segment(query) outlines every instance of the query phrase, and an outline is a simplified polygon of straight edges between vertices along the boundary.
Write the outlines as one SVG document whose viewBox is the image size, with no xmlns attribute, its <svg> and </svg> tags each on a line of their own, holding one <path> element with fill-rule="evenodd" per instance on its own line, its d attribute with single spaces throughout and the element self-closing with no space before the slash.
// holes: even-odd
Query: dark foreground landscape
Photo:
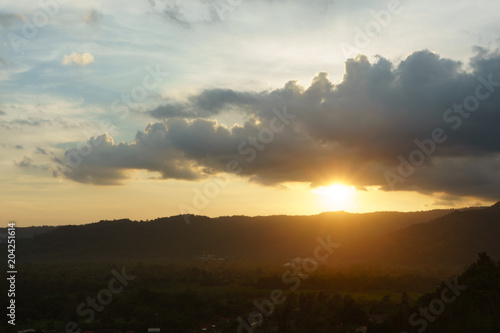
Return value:
<svg viewBox="0 0 500 333">
<path fill-rule="evenodd" d="M 151 328 L 160 328 L 160 332 L 465 332 L 500 332 L 500 202 L 491 207 L 406 213 L 385 212 L 362 214 L 335 212 L 311 216 L 228 217 L 178 216 L 147 221 L 114 220 L 76 226 L 17 228 L 16 327 L 3 320 L 0 332 L 12 332 L 30 329 L 41 332 L 146 332 Z M 4 228 L 1 246 L 5 254 L 6 246 Z M 2 304 L 8 304 L 7 294 L 1 294 Z M 8 280 L 4 279 L 4 290 L 8 290 Z"/>
</svg>

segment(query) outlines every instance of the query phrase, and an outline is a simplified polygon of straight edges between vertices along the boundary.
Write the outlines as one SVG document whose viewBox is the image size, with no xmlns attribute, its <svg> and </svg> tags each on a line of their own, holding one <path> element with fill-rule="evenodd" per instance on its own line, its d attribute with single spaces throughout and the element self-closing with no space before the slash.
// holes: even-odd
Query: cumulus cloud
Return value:
<svg viewBox="0 0 500 333">
<path fill-rule="evenodd" d="M 68 56 L 69 55 L 64 55 L 64 57 L 62 61 L 62 65 L 69 65 L 69 64 L 81 66 L 85 66 L 90 64 L 94 62 L 94 56 L 87 52 L 81 54 L 75 53 L 77 52 L 73 52 Z"/>
<path fill-rule="evenodd" d="M 397 64 L 379 56 L 373 64 L 363 55 L 345 63 L 345 75 L 340 83 L 335 84 L 329 80 L 327 73 L 318 73 L 307 88 L 289 80 L 281 89 L 261 92 L 240 92 L 227 89 L 209 89 L 190 97 L 187 102 L 170 103 L 149 111 L 150 116 L 162 120 L 147 125 L 144 131 L 138 132 L 134 142 L 115 144 L 107 134 L 89 141 L 85 151 L 71 150 L 57 162 L 68 164 L 63 174 L 78 182 L 100 184 L 119 184 L 129 177 L 128 171 L 142 169 L 160 173 L 162 179 L 198 180 L 219 173 L 236 173 L 261 184 L 274 185 L 286 182 L 306 182 L 316 186 L 342 181 L 358 187 L 378 186 L 384 190 L 406 190 L 454 196 L 474 196 L 496 200 L 500 195 L 500 108 L 500 53 L 479 49 L 467 66 L 426 50 L 415 52 Z M 435 128 L 440 128 L 447 136 L 412 174 L 394 187 L 388 186 L 386 175 L 388 171 L 397 173 L 401 157 L 406 158 L 418 147 L 414 141 L 430 139 Z M 227 129 L 212 118 L 226 109 L 246 113 L 248 121 Z M 478 90 L 483 97 L 477 110 L 470 112 L 457 110 L 455 106 L 466 103 L 467 97 L 475 95 Z"/>
<path fill-rule="evenodd" d="M 113 140 L 107 133 L 96 138 L 92 138 L 84 149 L 94 149 L 96 153 L 81 155 L 82 149 L 78 150 L 74 149 L 66 151 L 64 160 L 55 159 L 56 164 L 68 164 L 75 167 L 68 170 L 65 175 L 78 182 L 106 185 L 117 185 L 126 177 L 126 171 L 132 169 L 145 169 L 160 172 L 163 178 L 194 180 L 200 177 L 195 163 L 189 163 L 185 158 L 184 153 L 166 145 L 162 140 L 161 125 L 156 124 L 147 126 L 146 133 L 152 134 L 151 136 L 143 133 L 138 135 L 136 142 L 130 145 L 122 143 L 116 145 Z M 102 165 L 103 160 L 101 154 L 109 155 L 109 160 Z"/>
</svg>

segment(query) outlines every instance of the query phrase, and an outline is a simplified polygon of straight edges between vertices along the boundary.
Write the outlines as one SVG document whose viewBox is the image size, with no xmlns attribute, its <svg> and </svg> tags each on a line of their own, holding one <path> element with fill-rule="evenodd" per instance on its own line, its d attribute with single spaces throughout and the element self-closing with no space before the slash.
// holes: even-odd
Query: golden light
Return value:
<svg viewBox="0 0 500 333">
<path fill-rule="evenodd" d="M 329 186 L 320 187 L 312 190 L 312 192 L 320 197 L 321 203 L 324 210 L 334 211 L 337 210 L 352 210 L 354 203 L 354 198 L 356 191 L 354 187 L 341 184 L 333 184 Z"/>
</svg>

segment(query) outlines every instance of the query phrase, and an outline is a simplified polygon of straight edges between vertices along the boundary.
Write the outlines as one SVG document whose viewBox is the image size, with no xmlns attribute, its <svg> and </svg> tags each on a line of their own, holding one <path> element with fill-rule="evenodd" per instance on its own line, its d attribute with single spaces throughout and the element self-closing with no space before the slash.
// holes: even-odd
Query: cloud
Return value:
<svg viewBox="0 0 500 333">
<path fill-rule="evenodd" d="M 19 168 L 27 168 L 41 170 L 48 170 L 49 168 L 49 164 L 45 163 L 40 163 L 36 164 L 34 160 L 30 157 L 26 156 L 23 156 L 22 158 L 13 161 L 15 166 Z"/>
<path fill-rule="evenodd" d="M 21 126 L 30 126 L 35 127 L 42 126 L 46 124 L 50 124 L 49 125 L 53 123 L 51 120 L 38 117 L 28 117 L 24 119 L 14 119 L 10 121 L 6 121 L 4 120 L 0 121 L 0 127 L 3 127 L 9 129 L 18 128 Z M 21 125 L 19 126 L 13 126 L 15 125 Z"/>
<path fill-rule="evenodd" d="M 54 160 L 59 164 L 69 163 L 78 166 L 65 174 L 75 181 L 104 185 L 117 185 L 126 177 L 126 170 L 135 169 L 145 169 L 160 172 L 165 179 L 177 179 L 194 180 L 200 178 L 200 173 L 195 171 L 195 164 L 186 162 L 183 153 L 165 145 L 161 139 L 161 125 L 151 125 L 145 131 L 154 135 L 139 134 L 136 142 L 129 145 L 121 143 L 115 146 L 112 138 L 107 134 L 91 139 L 86 146 L 100 153 L 91 154 L 82 159 L 81 150 L 74 149 L 66 151 L 64 160 Z M 102 165 L 101 153 L 109 155 L 109 160 Z"/>
<path fill-rule="evenodd" d="M 188 28 L 192 25 L 188 21 L 184 14 L 181 11 L 178 5 L 176 4 L 172 4 L 174 5 L 167 5 L 163 12 L 164 15 L 167 20 L 184 28 Z"/>
<path fill-rule="evenodd" d="M 102 14 L 98 11 L 92 8 L 92 9 L 89 10 L 83 18 L 84 22 L 88 24 L 99 24 L 102 20 Z"/>
<path fill-rule="evenodd" d="M 36 167 L 34 164 L 32 159 L 26 156 L 24 156 L 18 161 L 14 161 L 14 165 L 20 168 L 27 168 Z"/>
<path fill-rule="evenodd" d="M 382 190 L 402 190 L 456 196 L 474 196 L 495 200 L 500 196 L 500 109 L 500 53 L 478 49 L 466 68 L 463 64 L 426 50 L 414 52 L 397 64 L 379 56 L 373 64 L 363 55 L 345 63 L 345 75 L 340 83 L 335 84 L 329 80 L 327 73 L 318 73 L 307 88 L 289 80 L 282 88 L 264 92 L 238 91 L 227 89 L 209 89 L 192 96 L 185 102 L 176 102 L 161 106 L 149 112 L 152 117 L 163 120 L 147 125 L 144 131 L 139 131 L 132 143 L 115 143 L 107 134 L 88 141 L 93 150 L 90 154 L 76 150 L 67 151 L 64 159 L 73 161 L 65 174 L 69 178 L 82 183 L 119 184 L 128 178 L 130 170 L 146 170 L 159 173 L 163 179 L 197 180 L 228 171 L 228 165 L 236 161 L 240 175 L 260 184 L 275 185 L 286 182 L 306 182 L 316 186 L 342 181 L 358 187 L 380 186 Z M 415 141 L 429 139 L 434 128 L 443 128 L 448 138 L 444 143 L 436 145 L 435 150 L 415 172 L 393 189 L 388 186 L 385 175 L 387 171 L 396 172 L 400 163 L 399 156 L 406 157 L 417 148 Z M 475 94 L 481 83 L 480 92 L 489 96 L 481 100 L 479 109 L 460 118 L 460 126 L 456 129 L 459 114 L 453 111 L 454 105 L 463 104 L 467 97 Z M 242 125 L 226 128 L 213 120 L 214 116 L 228 110 L 245 114 L 248 120 Z M 269 133 L 269 128 L 281 129 Z"/>
<path fill-rule="evenodd" d="M 15 145 L 15 149 L 20 150 L 21 150 L 25 148 L 21 145 Z"/>
<path fill-rule="evenodd" d="M 153 110 L 148 112 L 154 118 L 160 119 L 176 117 L 195 118 L 214 116 L 226 110 L 232 106 L 240 108 L 244 108 L 246 106 L 250 108 L 260 101 L 254 94 L 246 92 L 236 92 L 230 89 L 211 89 L 209 90 L 205 90 L 201 93 L 190 97 L 187 103 L 173 103 L 160 106 Z"/>
<path fill-rule="evenodd" d="M 69 55 L 64 55 L 64 57 L 62 61 L 62 65 L 67 65 L 71 64 L 75 65 L 84 66 L 88 65 L 94 62 L 94 56 L 87 52 L 80 54 L 73 52 L 68 56 Z"/>
<path fill-rule="evenodd" d="M 301 23 L 309 21 L 313 16 L 317 22 L 318 17 L 322 17 L 335 2 L 332 0 L 300 0 L 288 1 L 285 11 L 282 5 L 282 1 L 271 0 L 259 1 L 229 0 L 195 0 L 185 1 L 177 0 L 147 0 L 152 10 L 157 13 L 168 22 L 181 28 L 190 29 L 197 26 L 206 26 L 219 24 L 231 18 L 231 16 L 240 15 L 239 11 L 240 7 L 244 5 L 246 15 L 254 15 L 250 12 L 256 11 L 255 14 L 264 19 L 263 10 L 273 14 L 272 17 L 276 22 L 280 20 L 280 15 L 291 15 L 296 23 Z"/>
<path fill-rule="evenodd" d="M 6 115 L 6 113 L 4 111 L 0 110 L 0 116 Z"/>
<path fill-rule="evenodd" d="M 48 155 L 47 151 L 44 149 L 40 147 L 37 147 L 35 151 L 36 154 L 47 155 Z"/>
<path fill-rule="evenodd" d="M 230 1 L 226 0 L 195 0 L 189 1 L 167 0 L 147 0 L 153 10 L 161 15 L 165 20 L 183 28 L 188 29 L 195 25 L 209 25 L 218 23 L 226 19 L 228 15 L 238 9 L 243 0 L 234 0 Z"/>
</svg>

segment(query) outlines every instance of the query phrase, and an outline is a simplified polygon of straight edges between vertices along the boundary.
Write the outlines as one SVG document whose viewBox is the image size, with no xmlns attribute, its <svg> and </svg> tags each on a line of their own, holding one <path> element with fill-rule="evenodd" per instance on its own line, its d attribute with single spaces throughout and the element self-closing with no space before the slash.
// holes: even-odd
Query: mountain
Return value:
<svg viewBox="0 0 500 333">
<path fill-rule="evenodd" d="M 500 202 L 490 207 L 449 211 L 439 210 L 435 211 L 404 213 L 386 212 L 359 214 L 340 212 L 325 213 L 313 216 L 282 216 L 252 217 L 238 216 L 211 218 L 200 216 L 190 216 L 188 225 L 182 215 L 145 222 L 131 221 L 127 219 L 100 222 L 77 226 L 62 226 L 37 235 L 30 239 L 19 239 L 18 259 L 25 262 L 62 261 L 74 262 L 83 261 L 125 261 L 129 260 L 174 261 L 191 261 L 205 254 L 211 254 L 210 258 L 221 258 L 228 261 L 251 261 L 259 263 L 282 263 L 297 257 L 312 257 L 318 242 L 318 237 L 325 239 L 330 236 L 332 241 L 343 244 L 330 258 L 328 264 L 332 266 L 350 266 L 354 265 L 427 269 L 432 268 L 462 268 L 468 263 L 473 261 L 478 252 L 485 251 L 495 257 L 500 257 Z"/>
<path fill-rule="evenodd" d="M 16 230 L 16 237 L 17 239 L 22 238 L 32 238 L 36 235 L 45 233 L 58 227 L 54 226 L 40 226 L 22 227 L 18 227 L 17 225 Z M 8 228 L 6 227 L 4 228 L 0 228 L 0 243 L 6 243 L 7 241 L 8 232 Z"/>
<path fill-rule="evenodd" d="M 341 243 L 349 242 L 361 237 L 374 236 L 398 230 L 417 223 L 421 223 L 448 214 L 451 210 L 435 210 L 431 211 L 403 213 L 393 212 L 384 212 L 361 214 L 354 214 L 342 212 L 332 212 L 311 216 L 282 216 L 252 217 L 238 216 L 211 218 L 200 216 L 189 216 L 189 225 L 181 215 L 144 222 L 131 221 L 127 219 L 100 222 L 77 226 L 62 226 L 37 235 L 31 240 L 19 240 L 18 259 L 27 261 L 124 260 L 187 260 L 208 253 L 221 257 L 249 260 L 287 260 L 299 256 L 311 256 L 317 242 L 317 238 L 331 236 L 333 241 Z"/>
<path fill-rule="evenodd" d="M 416 224 L 400 230 L 376 236 L 356 240 L 340 248 L 337 252 L 338 259 L 351 264 L 361 264 L 376 263 L 382 266 L 402 266 L 426 268 L 443 266 L 461 269 L 468 263 L 474 261 L 478 252 L 486 252 L 495 257 L 500 257 L 500 202 L 485 208 L 456 211 L 426 223 Z"/>
</svg>

